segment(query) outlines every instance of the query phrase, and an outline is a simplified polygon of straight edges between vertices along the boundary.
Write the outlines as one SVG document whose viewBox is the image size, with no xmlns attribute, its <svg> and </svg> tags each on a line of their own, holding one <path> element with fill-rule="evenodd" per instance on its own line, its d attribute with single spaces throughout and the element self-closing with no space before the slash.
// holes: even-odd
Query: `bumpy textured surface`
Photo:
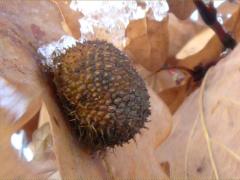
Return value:
<svg viewBox="0 0 240 180">
<path fill-rule="evenodd" d="M 122 52 L 111 44 L 103 41 L 87 41 L 83 43 L 79 43 L 74 47 L 67 50 L 66 53 L 59 56 L 54 59 L 56 66 L 54 73 L 54 82 L 60 99 L 61 99 L 64 109 L 73 125 L 77 130 L 80 141 L 95 150 L 104 149 L 117 145 L 121 145 L 134 137 L 144 125 L 150 113 L 149 106 L 149 97 L 144 82 L 132 66 L 127 56 Z"/>
</svg>

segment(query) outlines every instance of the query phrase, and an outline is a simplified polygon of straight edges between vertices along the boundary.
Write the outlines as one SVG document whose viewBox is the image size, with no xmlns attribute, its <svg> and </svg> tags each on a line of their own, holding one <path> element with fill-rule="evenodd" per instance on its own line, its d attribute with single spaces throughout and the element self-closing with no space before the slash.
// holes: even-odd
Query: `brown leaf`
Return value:
<svg viewBox="0 0 240 180">
<path fill-rule="evenodd" d="M 26 138 L 30 141 L 32 141 L 32 135 L 33 133 L 38 127 L 40 112 L 39 110 L 32 118 L 32 119 L 27 122 L 22 128 L 22 130 L 24 130 L 26 134 Z"/>
<path fill-rule="evenodd" d="M 168 27 L 169 31 L 169 57 L 174 57 L 185 44 L 198 33 L 203 30 L 204 26 L 199 23 L 194 22 L 188 19 L 182 20 L 181 20 L 176 17 L 171 13 L 169 13 L 169 23 Z"/>
<path fill-rule="evenodd" d="M 14 24 L 17 29 L 12 33 L 16 33 L 26 37 L 24 39 L 27 43 L 31 43 L 34 47 L 38 47 L 40 45 L 56 40 L 65 33 L 61 27 L 61 22 L 62 20 L 59 12 L 58 11 L 56 6 L 47 0 L 36 1 L 26 0 L 24 1 L 18 0 L 14 1 L 0 1 L 0 23 L 1 29 L 7 29 L 6 24 L 6 22 L 10 22 Z"/>
<path fill-rule="evenodd" d="M 129 41 L 124 50 L 129 54 L 129 56 L 133 58 L 133 61 L 140 64 L 144 67 L 151 71 L 155 71 L 159 69 L 165 62 L 168 55 L 168 17 L 165 17 L 161 22 L 154 20 L 150 19 L 149 17 L 145 17 L 145 18 L 137 20 L 130 21 L 130 22 L 126 30 L 126 36 Z"/>
<path fill-rule="evenodd" d="M 220 55 L 223 49 L 223 45 L 222 44 L 218 38 L 213 32 L 213 31 L 208 28 L 202 32 L 198 35 L 190 40 L 180 51 L 176 56 L 179 60 L 177 64 L 180 66 L 183 66 L 188 68 L 192 68 L 201 63 L 205 64 L 206 63 L 211 62 L 217 59 Z M 240 39 L 239 34 L 240 22 L 239 17 L 240 9 L 238 5 L 236 9 L 236 10 L 233 14 L 224 24 L 227 30 L 233 33 L 233 37 L 234 37 L 238 40 Z"/>
<path fill-rule="evenodd" d="M 39 178 L 43 178 L 46 177 L 49 170 L 53 168 L 54 165 L 51 162 L 47 161 L 39 163 L 40 162 L 34 162 L 28 163 L 21 159 L 17 152 L 13 148 L 11 144 L 11 135 L 19 130 L 25 124 L 38 112 L 40 103 L 39 97 L 33 94 L 33 96 L 27 96 L 30 94 L 25 92 L 23 87 L 19 88 L 5 80 L 6 79 L 1 78 L 0 88 L 2 93 L 0 93 L 0 139 L 0 158 L 1 162 L 5 162 L 0 171 L 0 177 L 13 178 L 18 176 L 19 177 L 26 179 L 27 177 L 31 177 L 38 174 Z M 12 172 L 14 168 L 14 173 Z M 26 84 L 25 87 L 26 90 Z"/>
<path fill-rule="evenodd" d="M 197 84 L 193 82 L 192 78 L 187 74 L 183 70 L 183 72 L 179 69 L 174 69 L 164 70 L 162 69 L 161 71 L 156 73 L 152 73 L 148 71 L 140 65 L 136 65 L 138 73 L 142 76 L 146 84 L 149 86 L 158 94 L 168 107 L 172 114 L 176 113 L 175 112 L 182 103 L 186 98 L 197 86 Z"/>
<path fill-rule="evenodd" d="M 209 28 L 204 28 L 204 29 L 194 36 L 193 35 L 189 42 L 188 41 L 180 52 L 179 51 L 176 58 L 180 59 L 180 60 L 192 55 L 194 55 L 201 50 L 202 50 L 215 34 L 213 30 Z"/>
<path fill-rule="evenodd" d="M 160 92 L 159 95 L 161 98 L 167 105 L 172 114 L 174 114 L 178 108 L 184 101 L 186 98 L 197 86 L 192 80 L 192 78 L 188 78 L 182 85 L 173 87 Z"/>
<path fill-rule="evenodd" d="M 136 65 L 138 73 L 142 76 L 145 82 L 149 86 L 158 94 L 168 107 L 172 114 L 176 113 L 175 112 L 182 103 L 186 98 L 187 96 L 191 94 L 191 92 L 199 85 L 193 81 L 191 77 L 191 76 L 184 71 L 182 71 L 179 69 L 163 69 L 160 71 L 156 73 L 152 73 L 148 71 L 140 65 Z"/>
<path fill-rule="evenodd" d="M 30 117 L 25 115 L 31 119 L 34 115 L 39 110 L 40 106 L 40 95 L 43 89 L 40 84 L 40 80 L 38 67 L 35 61 L 33 61 L 33 57 L 37 55 L 32 52 L 32 47 L 27 44 L 20 35 L 14 33 L 16 27 L 5 24 L 8 29 L 2 29 L 0 33 L 1 44 L 0 45 L 0 65 L 1 85 L 1 89 L 5 89 L 4 93 L 0 97 L 2 102 L 4 102 L 1 108 L 6 109 L 9 115 L 11 112 L 15 112 L 12 118 L 17 121 L 21 118 L 24 119 L 22 124 L 26 123 L 27 118 L 22 118 L 23 114 L 29 111 Z M 5 119 L 1 119 L 1 123 L 6 124 L 3 126 L 11 132 L 14 132 L 19 125 L 9 122 Z M 32 103 L 30 107 L 29 105 Z"/>
<path fill-rule="evenodd" d="M 168 70 L 162 70 L 159 72 L 154 73 L 149 71 L 143 67 L 139 64 L 135 64 L 137 71 L 141 76 L 144 80 L 146 84 L 154 90 L 157 94 L 164 90 L 172 87 L 177 86 L 177 84 L 173 77 L 174 75 Z"/>
<path fill-rule="evenodd" d="M 190 15 L 195 9 L 196 8 L 192 0 L 168 0 L 169 10 L 169 11 L 173 13 L 180 19 L 185 19 L 189 17 Z"/>
<path fill-rule="evenodd" d="M 240 84 L 239 85 L 240 79 L 239 73 L 240 65 L 239 61 L 240 55 L 240 46 L 237 46 L 233 52 L 209 71 L 205 77 L 200 88 L 196 91 L 187 99 L 174 116 L 174 125 L 172 133 L 167 141 L 164 142 L 159 148 L 159 157 L 162 162 L 168 162 L 170 165 L 170 172 L 172 177 L 195 179 L 225 179 L 234 177 L 238 178 L 240 177 L 239 166 L 239 151 L 240 147 L 238 143 L 239 131 L 240 125 L 238 120 L 240 115 L 239 112 L 240 100 L 239 96 Z"/>
<path fill-rule="evenodd" d="M 11 135 L 25 126 L 30 120 L 34 120 L 34 117 L 39 110 L 41 105 L 41 94 L 43 91 L 42 80 L 37 63 L 39 59 L 35 48 L 44 43 L 49 42 L 60 37 L 64 32 L 61 28 L 59 16 L 54 6 L 48 1 L 17 1 L 0 1 L 0 24 L 1 28 L 0 33 L 0 87 L 1 91 L 0 96 L 0 161 L 5 163 L 0 170 L 0 177 L 8 178 L 12 179 L 18 177 L 24 179 L 35 177 L 46 178 L 55 167 L 54 162 L 48 160 L 43 162 L 41 161 L 37 161 L 27 162 L 20 158 L 17 151 L 12 148 L 11 141 Z"/>
<path fill-rule="evenodd" d="M 82 13 L 78 11 L 74 11 L 74 10 L 70 8 L 70 1 L 68 0 L 52 0 L 57 6 L 61 15 L 63 20 L 61 23 L 64 30 L 70 35 L 77 39 L 79 39 L 81 35 L 80 32 L 80 26 L 79 19 L 84 16 L 83 15 Z"/>
<path fill-rule="evenodd" d="M 32 147 L 34 156 L 33 159 L 34 160 L 38 160 L 36 161 L 43 160 L 51 159 L 55 160 L 55 157 L 54 152 L 52 148 L 52 139 L 50 127 L 49 123 L 45 123 L 45 124 L 38 128 L 34 133 L 32 139 L 33 137 L 33 139 L 30 146 Z"/>
</svg>

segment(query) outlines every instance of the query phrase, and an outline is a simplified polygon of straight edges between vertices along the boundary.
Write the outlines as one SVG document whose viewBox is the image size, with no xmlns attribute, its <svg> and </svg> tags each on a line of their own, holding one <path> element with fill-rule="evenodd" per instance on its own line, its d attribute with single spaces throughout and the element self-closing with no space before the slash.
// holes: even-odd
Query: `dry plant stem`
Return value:
<svg viewBox="0 0 240 180">
<path fill-rule="evenodd" d="M 233 50 L 237 43 L 236 42 L 236 41 L 224 28 L 217 20 L 217 12 L 215 8 L 214 7 L 212 2 L 207 5 L 201 0 L 193 0 L 198 10 L 198 11 L 202 18 L 205 23 L 212 29 L 213 29 L 218 36 L 221 41 L 226 49 L 229 48 Z"/>
<path fill-rule="evenodd" d="M 114 180 L 115 180 L 112 170 L 111 166 L 105 158 L 106 157 L 103 157 L 102 162 L 103 165 L 105 170 L 107 171 L 109 178 L 109 179 Z"/>
<path fill-rule="evenodd" d="M 205 76 L 203 80 L 203 82 L 200 89 L 199 98 L 199 104 L 200 120 L 204 135 L 207 145 L 209 157 L 210 159 L 211 165 L 213 169 L 214 174 L 216 179 L 219 180 L 219 175 L 217 169 L 216 164 L 214 160 L 212 148 L 212 143 L 210 138 L 208 129 L 207 127 L 205 118 L 204 113 L 204 91 L 206 84 L 207 78 L 209 74 L 209 71 L 208 71 Z"/>
</svg>

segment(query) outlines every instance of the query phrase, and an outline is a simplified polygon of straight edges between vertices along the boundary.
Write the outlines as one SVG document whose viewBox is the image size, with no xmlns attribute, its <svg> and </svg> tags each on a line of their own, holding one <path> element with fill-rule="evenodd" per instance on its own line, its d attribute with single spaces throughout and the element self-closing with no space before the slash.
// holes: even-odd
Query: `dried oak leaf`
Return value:
<svg viewBox="0 0 240 180">
<path fill-rule="evenodd" d="M 32 140 L 30 146 L 32 147 L 34 156 L 33 155 L 33 160 L 40 160 L 53 159 L 54 161 L 55 157 L 54 152 L 52 148 L 52 139 L 50 127 L 49 123 L 46 123 L 44 124 L 36 130 L 35 131 L 32 136 Z"/>
<path fill-rule="evenodd" d="M 240 166 L 239 159 L 240 147 L 238 142 L 240 125 L 238 120 L 240 115 L 239 111 L 240 103 L 239 93 L 240 87 L 239 83 L 240 79 L 239 73 L 240 65 L 239 61 L 240 55 L 240 46 L 238 45 L 233 52 L 215 66 L 209 70 L 204 79 L 200 88 L 191 95 L 183 104 L 175 114 L 173 118 L 174 123 L 172 132 L 168 139 L 159 148 L 158 155 L 161 162 L 165 162 L 169 163 L 170 169 L 170 176 L 173 177 L 195 179 L 220 179 L 239 178 L 240 174 L 239 170 Z"/>
<path fill-rule="evenodd" d="M 176 56 L 177 60 L 178 58 L 177 65 L 179 66 L 183 66 L 191 69 L 200 63 L 204 64 L 216 60 L 220 55 L 223 49 L 223 46 L 216 34 L 209 28 L 207 28 L 201 32 L 196 36 L 191 39 L 178 53 Z M 236 40 L 239 40 L 240 16 L 240 6 L 238 5 L 231 17 L 224 22 L 224 25 L 228 31 L 232 33 L 234 38 L 236 38 Z"/>
<path fill-rule="evenodd" d="M 174 79 L 174 77 L 179 71 L 175 69 L 173 73 L 168 70 L 162 70 L 157 73 L 153 73 L 140 65 L 141 64 L 137 64 L 137 68 L 139 73 L 143 76 L 146 83 L 156 92 L 157 92 L 164 101 L 169 107 L 171 112 L 174 113 L 178 107 L 184 100 L 193 90 L 195 85 L 194 83 L 185 83 L 179 86 Z M 169 36 L 169 56 L 166 62 L 171 64 L 170 66 L 174 65 L 175 61 L 171 60 L 184 44 L 196 34 L 203 29 L 202 25 L 195 23 L 189 20 L 180 20 L 170 13 L 168 22 Z"/>
<path fill-rule="evenodd" d="M 0 86 L 1 90 L 0 97 L 0 160 L 5 163 L 0 170 L 0 178 L 10 178 L 20 177 L 24 179 L 29 178 L 35 175 L 39 174 L 39 178 L 47 177 L 47 172 L 49 172 L 49 169 L 52 169 L 54 165 L 50 161 L 40 162 L 34 162 L 28 163 L 22 160 L 19 156 L 16 150 L 14 150 L 11 141 L 11 135 L 17 131 L 33 117 L 38 111 L 40 107 L 40 99 L 39 94 L 33 94 L 27 93 L 26 86 L 30 86 L 30 82 L 21 85 L 13 83 L 13 84 L 8 81 L 4 78 L 0 78 Z M 14 71 L 11 72 L 14 73 Z"/>
<path fill-rule="evenodd" d="M 165 103 L 168 107 L 171 113 L 174 114 L 175 112 L 185 99 L 188 95 L 190 95 L 197 86 L 197 85 L 189 75 L 184 72 L 180 72 L 182 71 L 177 69 L 166 70 L 162 70 L 158 72 L 154 73 L 150 72 L 140 65 L 136 63 L 137 70 L 140 75 L 144 78 L 144 80 L 148 85 L 150 87 L 156 92 Z"/>
<path fill-rule="evenodd" d="M 179 107 L 190 94 L 191 93 L 196 89 L 197 85 L 195 82 L 193 82 L 192 78 L 188 77 L 190 78 L 186 78 L 185 82 L 180 85 L 166 89 L 162 91 L 158 94 L 163 101 L 165 102 L 172 114 L 174 114 Z"/>
<path fill-rule="evenodd" d="M 55 3 L 59 9 L 59 11 L 61 14 L 63 20 L 61 23 L 64 30 L 70 35 L 77 39 L 79 39 L 81 35 L 80 30 L 80 26 L 79 19 L 84 16 L 83 15 L 82 13 L 78 11 L 74 11 L 74 10 L 70 8 L 70 2 L 72 1 L 66 0 L 50 0 Z"/>
<path fill-rule="evenodd" d="M 0 17 L 6 21 L 13 23 L 17 28 L 16 33 L 24 34 L 26 43 L 31 43 L 35 48 L 45 43 L 48 43 L 57 39 L 65 33 L 61 27 L 61 23 L 62 19 L 57 7 L 53 4 L 47 0 L 35 1 L 27 0 L 25 1 L 18 0 L 14 1 L 0 1 Z M 4 24 L 0 24 L 1 29 L 5 29 Z"/>
<path fill-rule="evenodd" d="M 173 75 L 170 71 L 166 70 L 163 70 L 158 72 L 152 73 L 154 72 L 149 71 L 141 65 L 139 64 L 135 64 L 136 69 L 137 71 L 141 76 L 144 80 L 146 84 L 154 90 L 157 94 L 166 89 L 171 88 L 177 86 L 177 84 L 175 80 L 173 79 Z"/>
<path fill-rule="evenodd" d="M 126 37 L 128 38 L 128 42 L 125 48 L 125 50 L 133 60 L 135 62 L 140 64 L 147 69 L 151 71 L 155 71 L 159 69 L 165 62 L 168 55 L 168 28 L 168 15 L 161 21 L 154 20 L 146 16 L 147 17 L 137 20 L 130 21 L 130 22 L 126 29 Z"/>
<path fill-rule="evenodd" d="M 52 170 L 57 168 L 53 161 L 34 161 L 27 163 L 20 158 L 16 150 L 14 150 L 11 144 L 11 135 L 22 128 L 26 128 L 26 124 L 35 120 L 35 115 L 38 113 L 41 106 L 41 95 L 43 91 L 42 79 L 40 76 L 39 68 L 37 64 L 38 56 L 35 48 L 44 43 L 46 43 L 59 38 L 64 32 L 61 28 L 60 22 L 61 18 L 58 13 L 54 5 L 48 1 L 17 1 L 0 1 L 0 24 L 1 28 L 0 33 L 0 77 L 0 90 L 1 88 L 0 97 L 0 160 L 5 163 L 0 170 L 0 178 L 14 178 L 18 177 L 23 179 L 35 177 L 44 178 L 48 177 Z"/>
<path fill-rule="evenodd" d="M 182 20 L 177 18 L 176 16 L 171 13 L 169 13 L 169 22 L 168 26 L 169 34 L 169 57 L 174 57 L 185 44 L 198 33 L 203 30 L 204 26 L 202 24 L 194 22 L 189 19 Z"/>
<path fill-rule="evenodd" d="M 160 97 L 165 103 L 168 107 L 171 113 L 174 114 L 175 112 L 182 103 L 186 98 L 188 96 L 195 90 L 198 85 L 196 82 L 194 82 L 190 75 L 185 72 L 178 69 L 161 70 L 161 71 L 154 73 L 148 71 L 143 67 L 138 64 L 136 65 L 138 73 L 143 77 L 145 81 Z"/>
<path fill-rule="evenodd" d="M 39 174 L 39 177 L 46 177 L 49 170 L 53 168 L 54 164 L 48 161 L 42 162 L 35 162 L 27 163 L 21 160 L 17 153 L 13 148 L 11 144 L 11 135 L 20 129 L 35 116 L 35 114 L 39 111 L 41 103 L 41 94 L 43 89 L 40 84 L 39 73 L 37 65 L 33 60 L 35 56 L 32 51 L 32 47 L 23 40 L 21 36 L 15 35 L 14 30 L 18 29 L 5 24 L 6 29 L 1 29 L 0 36 L 1 41 L 0 50 L 0 88 L 1 90 L 0 97 L 0 158 L 1 162 L 5 162 L 0 171 L 0 177 L 12 178 L 16 177 L 29 178 L 35 175 Z M 1 24 L 4 22 L 0 20 Z"/>
<path fill-rule="evenodd" d="M 192 0 L 168 0 L 169 10 L 171 12 L 176 15 L 179 19 L 185 19 L 189 17 L 190 15 L 195 9 L 196 8 Z"/>
</svg>

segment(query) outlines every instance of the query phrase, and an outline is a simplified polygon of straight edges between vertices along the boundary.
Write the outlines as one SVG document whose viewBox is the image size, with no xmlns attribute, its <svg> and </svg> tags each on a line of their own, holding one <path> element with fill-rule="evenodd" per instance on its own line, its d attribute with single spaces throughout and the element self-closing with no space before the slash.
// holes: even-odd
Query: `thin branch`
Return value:
<svg viewBox="0 0 240 180">
<path fill-rule="evenodd" d="M 229 48 L 233 50 L 237 43 L 236 41 L 224 28 L 217 20 L 217 11 L 214 7 L 212 2 L 206 5 L 202 0 L 193 0 L 197 8 L 199 13 L 201 16 L 203 20 L 210 28 L 214 30 L 217 35 L 226 49 Z"/>
</svg>

